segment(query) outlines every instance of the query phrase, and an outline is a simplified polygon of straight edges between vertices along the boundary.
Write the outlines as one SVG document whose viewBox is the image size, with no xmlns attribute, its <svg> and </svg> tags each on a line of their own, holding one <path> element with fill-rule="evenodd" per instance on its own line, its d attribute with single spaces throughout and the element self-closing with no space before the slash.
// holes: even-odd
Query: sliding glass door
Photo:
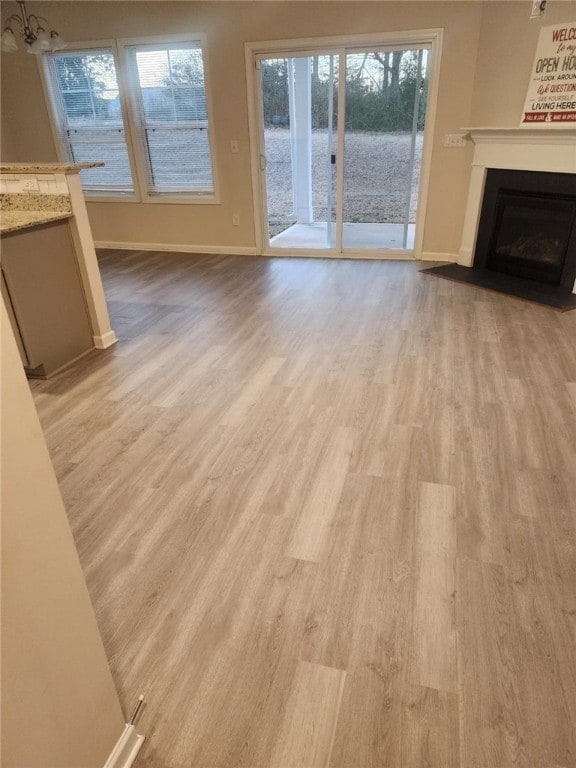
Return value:
<svg viewBox="0 0 576 768">
<path fill-rule="evenodd" d="M 323 250 L 333 253 L 392 250 L 409 252 L 413 250 L 427 100 L 429 51 L 425 46 L 325 51 L 257 57 L 261 142 L 260 161 L 266 250 Z"/>
<path fill-rule="evenodd" d="M 261 164 L 265 178 L 267 236 L 271 247 L 282 248 L 335 248 L 335 171 L 338 57 L 332 54 L 323 55 L 262 59 L 260 63 L 264 150 Z"/>
<path fill-rule="evenodd" d="M 419 49 L 378 50 L 346 53 L 346 93 L 343 190 L 343 226 L 342 249 L 399 249 L 411 251 L 414 246 L 415 217 L 417 208 L 426 102 L 426 77 L 427 51 Z"/>
</svg>

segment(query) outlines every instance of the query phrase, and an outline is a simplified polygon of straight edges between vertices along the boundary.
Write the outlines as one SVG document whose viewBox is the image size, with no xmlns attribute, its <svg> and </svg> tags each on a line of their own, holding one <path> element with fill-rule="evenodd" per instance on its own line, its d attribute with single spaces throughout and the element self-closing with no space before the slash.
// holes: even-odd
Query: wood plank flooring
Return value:
<svg viewBox="0 0 576 768">
<path fill-rule="evenodd" d="M 106 251 L 100 257 L 118 345 L 88 358 L 52 380 L 32 385 L 116 683 L 127 714 L 141 692 L 148 700 L 138 727 L 148 737 L 137 764 L 142 768 L 238 767 L 309 768 L 573 768 L 576 758 L 576 312 L 567 314 L 420 274 L 414 262 L 273 259 Z"/>
</svg>

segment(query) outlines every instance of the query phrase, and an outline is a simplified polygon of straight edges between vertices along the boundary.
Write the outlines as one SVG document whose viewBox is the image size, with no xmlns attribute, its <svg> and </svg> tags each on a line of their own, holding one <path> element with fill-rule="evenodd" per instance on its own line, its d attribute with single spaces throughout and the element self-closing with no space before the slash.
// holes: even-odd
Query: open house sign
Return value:
<svg viewBox="0 0 576 768">
<path fill-rule="evenodd" d="M 540 31 L 535 60 L 529 84 L 521 124 L 533 126 L 554 124 L 576 126 L 576 22 L 544 27 Z"/>
</svg>

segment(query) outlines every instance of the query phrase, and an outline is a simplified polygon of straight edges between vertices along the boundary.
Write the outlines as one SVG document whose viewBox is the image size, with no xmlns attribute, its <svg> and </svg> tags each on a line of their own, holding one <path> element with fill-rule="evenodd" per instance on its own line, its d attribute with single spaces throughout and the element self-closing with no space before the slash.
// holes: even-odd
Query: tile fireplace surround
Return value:
<svg viewBox="0 0 576 768">
<path fill-rule="evenodd" d="M 473 263 L 476 240 L 483 198 L 487 168 L 567 173 L 576 174 L 576 128 L 551 128 L 531 129 L 509 128 L 472 128 L 467 130 L 475 144 L 470 183 L 461 246 L 459 250 L 458 263 L 464 266 L 471 267 Z M 576 281 L 572 292 L 576 293 Z"/>
</svg>

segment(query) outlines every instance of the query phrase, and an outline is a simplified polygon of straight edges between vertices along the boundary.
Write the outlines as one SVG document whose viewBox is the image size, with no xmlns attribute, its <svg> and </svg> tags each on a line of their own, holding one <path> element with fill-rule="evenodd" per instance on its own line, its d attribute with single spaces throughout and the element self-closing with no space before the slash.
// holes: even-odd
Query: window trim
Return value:
<svg viewBox="0 0 576 768">
<path fill-rule="evenodd" d="M 124 89 L 121 83 L 120 61 L 118 53 L 117 41 L 113 39 L 74 43 L 67 46 L 66 52 L 84 51 L 108 48 L 112 51 L 118 84 L 119 100 L 123 122 L 131 174 L 134 189 L 132 193 L 118 194 L 105 190 L 100 191 L 83 189 L 83 193 L 87 201 L 108 202 L 141 202 L 140 192 L 136 172 L 134 149 L 128 129 L 127 108 Z M 38 55 L 37 61 L 48 112 L 51 130 L 59 162 L 70 163 L 70 157 L 66 154 L 62 143 L 63 125 L 61 121 L 60 111 L 54 101 L 47 57 Z"/>
<path fill-rule="evenodd" d="M 83 51 L 110 48 L 113 54 L 119 92 L 119 98 L 134 189 L 132 194 L 115 194 L 109 191 L 83 190 L 87 202 L 114 202 L 156 204 L 202 205 L 220 204 L 218 166 L 214 136 L 215 123 L 212 104 L 210 75 L 207 57 L 207 37 L 205 33 L 197 33 L 98 40 L 69 43 L 65 52 Z M 208 121 L 208 133 L 212 170 L 213 192 L 208 194 L 185 191 L 180 193 L 148 194 L 147 183 L 147 171 L 143 155 L 146 150 L 141 141 L 137 118 L 136 94 L 131 91 L 127 47 L 142 45 L 166 45 L 191 42 L 199 43 L 202 54 L 205 92 Z M 47 59 L 44 55 L 37 58 L 53 138 L 59 162 L 69 162 L 70 158 L 65 155 L 61 140 L 62 132 L 59 110 L 53 99 Z"/>
<path fill-rule="evenodd" d="M 120 54 L 122 80 L 129 103 L 129 124 L 131 139 L 134 144 L 141 199 L 143 203 L 178 204 L 220 204 L 220 199 L 214 136 L 214 119 L 212 107 L 210 76 L 206 53 L 206 33 L 192 34 L 153 36 L 129 38 L 121 38 L 117 41 Z M 212 171 L 213 193 L 196 193 L 187 191 L 179 193 L 168 193 L 153 195 L 148 194 L 147 183 L 148 172 L 144 156 L 145 148 L 140 140 L 140 130 L 136 120 L 140 109 L 137 103 L 138 95 L 133 91 L 130 81 L 130 64 L 128 60 L 129 53 L 127 49 L 133 46 L 159 45 L 163 46 L 180 43 L 199 43 L 202 55 L 205 93 L 208 122 L 208 134 Z"/>
</svg>

